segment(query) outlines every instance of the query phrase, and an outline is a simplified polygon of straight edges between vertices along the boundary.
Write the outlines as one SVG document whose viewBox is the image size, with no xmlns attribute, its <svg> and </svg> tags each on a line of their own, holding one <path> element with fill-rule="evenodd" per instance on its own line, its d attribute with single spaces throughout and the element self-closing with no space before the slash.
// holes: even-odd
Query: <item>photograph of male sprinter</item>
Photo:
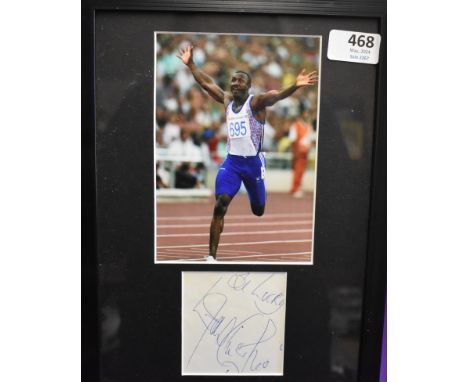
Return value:
<svg viewBox="0 0 468 382">
<path fill-rule="evenodd" d="M 230 92 L 222 90 L 212 78 L 196 66 L 193 60 L 193 46 L 190 45 L 179 50 L 178 56 L 190 70 L 194 78 L 207 93 L 216 101 L 224 105 L 226 113 L 227 136 L 228 140 L 227 147 L 228 154 L 226 159 L 219 168 L 216 180 L 215 196 L 216 200 L 210 228 L 209 253 L 206 258 L 208 262 L 215 261 L 220 236 L 223 231 L 224 219 L 230 203 L 239 190 L 243 182 L 249 197 L 252 212 L 257 216 L 262 216 L 265 210 L 266 194 L 264 179 L 265 175 L 265 160 L 261 152 L 264 126 L 266 115 L 266 108 L 291 95 L 301 87 L 315 85 L 319 78 L 315 71 L 307 74 L 304 68 L 297 76 L 294 84 L 281 90 L 272 90 L 265 93 L 254 95 L 249 94 L 251 79 L 248 73 L 241 71 L 235 71 L 231 79 Z"/>
</svg>

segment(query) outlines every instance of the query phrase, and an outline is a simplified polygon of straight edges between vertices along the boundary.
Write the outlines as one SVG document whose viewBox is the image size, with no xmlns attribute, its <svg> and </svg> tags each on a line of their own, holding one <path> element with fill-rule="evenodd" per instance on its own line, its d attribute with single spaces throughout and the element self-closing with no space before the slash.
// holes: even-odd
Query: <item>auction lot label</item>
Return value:
<svg viewBox="0 0 468 382">
<path fill-rule="evenodd" d="M 327 55 L 330 60 L 346 61 L 351 62 L 369 64 L 377 64 L 379 60 L 379 52 L 381 40 L 381 36 L 377 34 L 338 30 L 330 30 Z"/>
</svg>

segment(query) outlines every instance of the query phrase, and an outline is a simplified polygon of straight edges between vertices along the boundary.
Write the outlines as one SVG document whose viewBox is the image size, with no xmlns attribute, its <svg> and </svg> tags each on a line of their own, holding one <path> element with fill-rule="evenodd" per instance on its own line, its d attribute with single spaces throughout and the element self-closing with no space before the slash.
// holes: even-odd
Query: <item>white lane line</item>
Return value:
<svg viewBox="0 0 468 382">
<path fill-rule="evenodd" d="M 204 256 L 208 253 L 206 249 L 199 248 L 193 249 L 188 249 L 184 248 L 179 250 L 180 249 L 174 249 L 168 248 L 170 249 L 161 249 L 156 252 L 157 256 L 162 255 L 170 255 L 191 256 Z M 220 252 L 220 250 L 218 250 L 218 255 Z M 253 253 L 251 252 L 246 252 L 249 253 Z"/>
<path fill-rule="evenodd" d="M 195 256 L 199 255 L 202 257 L 207 254 L 207 249 L 198 249 L 192 248 L 194 249 L 186 249 L 182 252 L 181 250 L 177 251 L 178 250 L 164 249 L 157 252 L 157 256 Z M 224 255 L 227 257 L 234 255 L 245 254 L 254 255 L 258 252 L 248 251 L 230 251 L 219 249 L 218 248 L 217 255 Z"/>
<path fill-rule="evenodd" d="M 221 236 L 235 236 L 240 235 L 238 236 L 253 235 L 262 235 L 260 234 L 269 235 L 273 235 L 285 233 L 312 233 L 311 229 L 299 229 L 295 230 L 286 230 L 264 231 L 248 231 L 228 232 L 224 232 Z M 189 237 L 209 237 L 209 233 L 204 233 L 186 234 L 180 233 L 182 234 L 167 234 L 157 235 L 158 238 L 176 237 L 180 238 Z"/>
<path fill-rule="evenodd" d="M 205 259 L 201 258 L 182 258 L 180 259 L 161 259 L 157 260 L 158 262 L 165 261 L 178 261 L 176 260 L 185 261 L 190 261 L 201 262 L 205 262 Z"/>
<path fill-rule="evenodd" d="M 287 263 L 296 262 L 310 262 L 310 257 L 304 257 L 300 258 L 294 257 L 289 257 L 284 257 L 278 258 L 266 257 L 258 258 L 254 258 L 250 261 L 255 261 L 268 264 L 268 262 L 274 262 L 279 263 L 283 262 Z M 239 261 L 231 260 L 226 260 L 225 258 L 221 258 L 218 262 L 227 263 L 234 263 L 238 262 L 249 261 L 249 259 L 239 259 Z"/>
<path fill-rule="evenodd" d="M 312 220 L 299 220 L 301 221 L 285 222 L 266 222 L 258 221 L 250 223 L 233 223 L 225 222 L 229 227 L 240 226 L 254 226 L 259 225 L 266 226 L 285 225 L 289 225 L 287 226 L 293 225 L 312 224 Z M 163 225 L 157 224 L 157 228 L 209 228 L 211 224 L 169 224 Z"/>
<path fill-rule="evenodd" d="M 253 254 L 257 253 L 252 251 L 236 250 L 221 249 L 217 251 L 219 252 L 217 253 L 232 254 L 230 253 L 237 254 L 242 253 L 249 254 Z"/>
<path fill-rule="evenodd" d="M 251 251 L 237 250 L 232 250 L 222 249 L 218 249 L 217 254 L 229 254 L 233 253 L 235 254 L 242 253 L 249 254 L 253 254 L 256 253 Z M 206 251 L 205 249 L 197 248 L 192 248 L 185 250 L 194 254 L 201 253 L 206 253 Z"/>
<path fill-rule="evenodd" d="M 308 213 L 267 213 L 260 218 L 260 219 L 272 218 L 281 217 L 297 217 L 301 216 L 304 217 L 308 217 L 308 216 L 312 217 L 312 211 Z M 203 219 L 210 219 L 213 217 L 210 215 L 206 216 L 189 216 L 167 217 L 157 217 L 157 220 L 160 221 L 174 220 L 178 221 L 183 220 L 195 220 L 195 221 Z M 259 219 L 258 217 L 252 214 L 248 214 L 230 215 L 226 215 L 226 220 L 245 218 Z"/>
<path fill-rule="evenodd" d="M 206 251 L 198 253 L 190 253 L 189 251 L 181 250 L 162 250 L 157 252 L 157 255 L 168 255 L 187 256 L 195 256 L 199 255 L 202 256 Z"/>
<path fill-rule="evenodd" d="M 159 249 L 156 254 L 165 254 L 176 253 L 180 253 L 184 255 L 197 255 L 203 253 L 207 252 L 206 251 L 205 249 L 200 249 L 196 251 L 194 251 L 190 249 L 177 250 L 169 249 L 162 249 L 156 248 Z"/>
<path fill-rule="evenodd" d="M 248 258 L 255 258 L 259 257 L 261 258 L 275 256 L 297 257 L 299 257 L 296 255 L 311 255 L 311 252 L 296 252 L 292 253 L 281 253 L 259 254 L 243 255 L 227 257 L 220 258 L 219 260 L 235 259 Z M 170 257 L 174 257 L 178 255 L 172 255 L 174 254 L 168 255 L 164 254 L 164 256 Z M 273 258 L 272 262 L 273 261 L 279 260 L 274 258 Z M 188 259 L 184 259 L 182 260 L 186 260 Z"/>
<path fill-rule="evenodd" d="M 285 256 L 290 257 L 288 256 L 303 255 L 310 255 L 310 252 L 297 252 L 293 253 L 288 253 L 284 254 L 280 253 L 276 254 L 276 253 L 265 254 L 245 255 L 235 256 L 229 257 L 230 260 L 231 259 L 247 258 L 258 257 Z M 226 259 L 228 258 L 228 257 L 223 258 Z"/>
<path fill-rule="evenodd" d="M 199 254 L 204 256 L 206 253 L 206 249 L 200 248 L 188 248 L 181 251 L 182 250 L 163 249 L 157 252 L 158 255 L 175 255 L 182 256 L 199 255 Z M 265 255 L 261 252 L 241 250 L 236 250 L 222 249 L 218 248 L 217 255 L 225 255 L 225 257 L 236 257 L 240 255 Z M 298 252 L 288 253 L 288 255 L 309 255 L 312 253 L 309 251 L 305 252 Z M 269 255 L 275 256 L 278 255 L 283 255 L 281 254 L 275 254 L 273 253 Z"/>
<path fill-rule="evenodd" d="M 312 242 L 312 240 L 281 240 L 277 241 L 268 241 L 252 242 L 230 243 L 220 243 L 219 246 L 226 246 L 247 245 L 270 244 L 275 244 L 298 243 L 303 243 Z M 208 248 L 208 244 L 192 244 L 192 245 L 158 246 L 157 249 L 176 248 L 187 248 L 204 247 Z"/>
<path fill-rule="evenodd" d="M 170 252 L 168 253 L 158 254 L 158 257 L 169 257 L 174 258 L 172 257 L 181 258 L 192 257 L 197 254 L 175 252 Z M 197 258 L 202 259 L 205 257 L 200 254 L 200 257 Z"/>
</svg>

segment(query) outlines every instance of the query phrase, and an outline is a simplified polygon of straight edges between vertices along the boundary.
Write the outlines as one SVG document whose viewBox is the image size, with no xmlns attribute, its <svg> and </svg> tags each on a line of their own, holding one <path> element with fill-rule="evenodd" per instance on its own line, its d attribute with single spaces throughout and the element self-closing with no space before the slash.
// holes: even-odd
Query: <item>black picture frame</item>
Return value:
<svg viewBox="0 0 468 382">
<path fill-rule="evenodd" d="M 118 13 L 133 12 L 154 12 L 222 14 L 227 12 L 239 15 L 297 15 L 327 18 L 341 18 L 374 19 L 378 25 L 378 32 L 382 37 L 382 41 L 375 85 L 375 106 L 371 160 L 370 187 L 365 260 L 365 270 L 363 280 L 363 298 L 360 331 L 359 362 L 357 381 L 378 381 L 379 375 L 386 288 L 386 16 L 386 1 L 280 1 L 276 2 L 264 1 L 155 1 L 85 0 L 82 4 L 82 189 L 82 326 L 83 330 L 82 345 L 82 381 L 103 381 L 100 362 L 100 320 L 99 302 L 101 273 L 98 251 L 101 233 L 98 229 L 97 215 L 100 201 L 97 194 L 99 175 L 96 165 L 96 70 L 95 22 L 96 12 L 109 11 Z M 152 380 L 170 381 L 168 374 L 161 373 L 159 379 L 156 375 Z M 291 377 L 265 377 L 265 379 L 292 381 Z M 177 309 L 171 309 L 172 320 L 180 320 Z M 182 377 L 197 380 L 209 377 Z M 322 54 L 326 60 L 326 43 Z M 266 267 L 280 271 L 286 268 Z M 132 380 L 148 380 L 143 376 Z M 176 267 L 171 267 L 172 271 L 176 272 Z M 147 267 L 155 266 L 148 262 Z M 243 381 L 252 379 L 244 377 Z M 159 360 L 163 365 L 165 360 Z M 196 268 L 184 267 L 191 270 Z M 294 352 L 293 347 L 288 350 Z"/>
</svg>

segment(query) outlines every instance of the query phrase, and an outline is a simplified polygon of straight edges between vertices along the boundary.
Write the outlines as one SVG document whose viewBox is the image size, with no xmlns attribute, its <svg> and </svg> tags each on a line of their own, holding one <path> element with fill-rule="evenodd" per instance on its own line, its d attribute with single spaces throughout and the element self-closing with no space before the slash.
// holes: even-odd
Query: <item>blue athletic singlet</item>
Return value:
<svg viewBox="0 0 468 382">
<path fill-rule="evenodd" d="M 247 191 L 251 205 L 260 206 L 265 205 L 266 199 L 266 193 L 264 180 L 265 176 L 265 160 L 264 155 L 260 153 L 262 142 L 264 124 L 258 121 L 255 117 L 250 103 L 253 96 L 251 94 L 237 114 L 233 109 L 233 101 L 230 102 L 226 108 L 226 119 L 228 142 L 228 153 L 227 157 L 220 167 L 218 173 L 216 180 L 216 196 L 225 193 L 232 198 L 236 195 L 240 188 L 242 181 Z"/>
</svg>

